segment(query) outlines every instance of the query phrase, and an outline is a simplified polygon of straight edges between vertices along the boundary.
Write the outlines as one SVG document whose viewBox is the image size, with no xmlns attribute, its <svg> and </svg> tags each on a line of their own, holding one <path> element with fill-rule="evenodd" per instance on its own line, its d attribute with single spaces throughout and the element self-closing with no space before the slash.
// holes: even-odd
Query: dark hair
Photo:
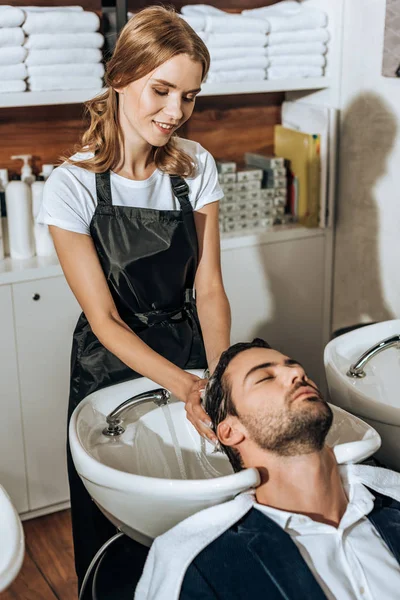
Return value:
<svg viewBox="0 0 400 600">
<path fill-rule="evenodd" d="M 229 347 L 226 351 L 222 353 L 218 363 L 208 383 L 205 395 L 205 409 L 209 416 L 212 422 L 212 427 L 215 433 L 218 426 L 228 415 L 238 416 L 236 408 L 233 402 L 231 391 L 231 386 L 224 375 L 227 368 L 233 358 L 243 351 L 254 348 L 263 348 L 270 349 L 271 347 L 268 343 L 259 338 L 255 338 L 252 342 L 243 342 L 237 343 Z M 239 452 L 231 447 L 220 444 L 222 449 L 227 456 L 235 472 L 242 471 L 244 467 Z"/>
</svg>

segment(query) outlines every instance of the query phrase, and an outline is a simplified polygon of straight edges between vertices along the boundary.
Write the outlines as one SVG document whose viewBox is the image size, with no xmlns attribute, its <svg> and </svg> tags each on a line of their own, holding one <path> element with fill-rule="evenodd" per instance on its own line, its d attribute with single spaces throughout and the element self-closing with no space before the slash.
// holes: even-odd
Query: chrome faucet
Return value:
<svg viewBox="0 0 400 600">
<path fill-rule="evenodd" d="M 362 378 L 366 376 L 364 369 L 365 365 L 375 356 L 381 352 L 391 347 L 395 347 L 400 348 L 400 334 L 397 334 L 381 341 L 376 344 L 363 353 L 360 357 L 356 362 L 352 364 L 347 372 L 347 376 L 355 378 Z"/>
<path fill-rule="evenodd" d="M 130 409 L 146 402 L 152 401 L 159 407 L 168 404 L 171 395 L 170 392 L 162 388 L 147 391 L 130 398 L 122 403 L 111 412 L 106 418 L 108 425 L 103 431 L 102 433 L 107 436 L 119 436 L 126 430 L 121 426 L 122 418 Z"/>
</svg>

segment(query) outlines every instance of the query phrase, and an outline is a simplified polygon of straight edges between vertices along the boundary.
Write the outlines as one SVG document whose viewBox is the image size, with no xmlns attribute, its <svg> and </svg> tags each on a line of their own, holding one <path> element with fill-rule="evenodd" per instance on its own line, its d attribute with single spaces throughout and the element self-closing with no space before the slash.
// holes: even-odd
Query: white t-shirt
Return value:
<svg viewBox="0 0 400 600">
<path fill-rule="evenodd" d="M 90 235 L 90 225 L 97 203 L 95 174 L 85 169 L 65 162 L 52 172 L 44 187 L 43 202 L 37 219 L 38 223 L 56 226 L 69 231 Z M 111 183 L 112 205 L 146 208 L 161 210 L 180 210 L 179 202 L 173 193 L 169 176 L 156 169 L 148 179 L 140 181 L 132 180 L 111 172 Z M 211 154 L 198 143 L 178 137 L 177 142 L 180 148 L 192 157 L 196 165 L 196 173 L 194 177 L 185 179 L 190 189 L 189 198 L 194 210 L 199 210 L 209 203 L 219 200 L 223 197 L 223 192 L 219 184 L 215 162 Z M 80 160 L 92 156 L 89 152 L 74 155 L 71 159 Z"/>
</svg>

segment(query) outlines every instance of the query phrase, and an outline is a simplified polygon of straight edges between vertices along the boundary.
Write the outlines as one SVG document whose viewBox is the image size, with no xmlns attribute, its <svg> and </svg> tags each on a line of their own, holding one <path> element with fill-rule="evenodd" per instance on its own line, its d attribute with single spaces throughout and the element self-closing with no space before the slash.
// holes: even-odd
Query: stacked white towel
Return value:
<svg viewBox="0 0 400 600">
<path fill-rule="evenodd" d="M 21 26 L 25 18 L 24 12 L 19 8 L 11 6 L 0 6 L 0 93 L 13 92 L 22 92 L 26 90 L 26 68 L 24 62 L 28 51 L 23 47 L 25 36 Z"/>
<path fill-rule="evenodd" d="M 257 20 L 239 14 L 231 14 L 208 5 L 199 4 L 182 6 L 182 16 L 204 41 L 210 53 L 211 59 L 211 66 L 207 78 L 207 83 L 217 83 L 264 80 L 266 76 L 266 69 L 269 63 L 266 53 L 267 37 L 270 25 L 264 20 Z"/>
<path fill-rule="evenodd" d="M 299 3 L 294 0 L 287 0 L 277 4 L 256 9 L 242 11 L 242 14 L 249 18 L 266 21 L 269 25 L 267 53 L 269 64 L 267 75 L 268 79 L 296 77 L 319 77 L 325 75 L 326 55 L 328 50 L 327 43 L 329 39 L 329 33 L 327 29 L 327 14 L 319 9 L 307 6 L 307 2 Z"/>
<path fill-rule="evenodd" d="M 80 90 L 89 89 L 97 92 L 102 88 L 104 71 L 101 49 L 105 40 L 102 34 L 98 32 L 100 21 L 96 12 L 84 11 L 82 7 L 53 7 L 49 10 L 38 7 L 27 7 L 26 12 L 26 17 L 23 27 L 26 37 L 24 45 L 27 55 L 25 61 L 27 72 L 29 90 L 34 91 L 67 90 Z"/>
</svg>

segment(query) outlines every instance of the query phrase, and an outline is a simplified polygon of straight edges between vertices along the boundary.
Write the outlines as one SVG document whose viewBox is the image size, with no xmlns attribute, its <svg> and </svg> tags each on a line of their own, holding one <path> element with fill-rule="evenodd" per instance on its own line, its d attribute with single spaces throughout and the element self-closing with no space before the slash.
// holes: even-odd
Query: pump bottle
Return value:
<svg viewBox="0 0 400 600">
<path fill-rule="evenodd" d="M 21 155 L 19 156 L 12 156 L 11 159 L 22 159 L 24 162 L 21 173 L 21 178 L 15 178 L 6 186 L 6 208 L 7 212 L 10 254 L 12 259 L 25 259 L 33 257 L 35 252 L 33 232 L 32 203 L 30 183 L 35 179 L 28 161 L 32 155 Z"/>
<path fill-rule="evenodd" d="M 36 222 L 42 202 L 43 192 L 45 181 L 48 177 L 53 169 L 53 165 L 43 164 L 41 173 L 32 185 L 32 208 L 34 223 L 34 233 L 36 252 L 37 256 L 55 256 L 56 254 L 52 238 L 47 225 Z"/>
<path fill-rule="evenodd" d="M 8 173 L 7 169 L 0 169 L 0 259 L 4 258 L 5 256 L 9 255 L 8 229 L 6 208 L 5 193 L 6 188 L 8 183 Z"/>
</svg>

